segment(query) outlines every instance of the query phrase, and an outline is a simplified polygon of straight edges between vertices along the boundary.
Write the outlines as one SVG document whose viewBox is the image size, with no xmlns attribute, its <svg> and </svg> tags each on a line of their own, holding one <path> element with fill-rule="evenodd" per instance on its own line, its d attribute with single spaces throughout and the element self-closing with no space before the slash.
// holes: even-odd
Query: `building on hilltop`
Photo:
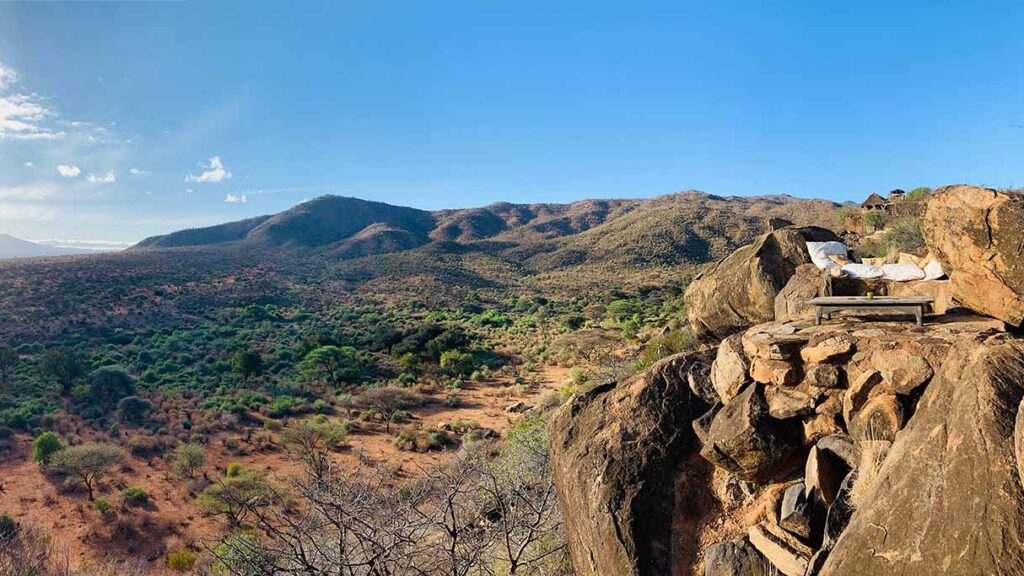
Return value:
<svg viewBox="0 0 1024 576">
<path fill-rule="evenodd" d="M 889 210 L 893 204 L 903 201 L 905 193 L 902 189 L 894 189 L 888 193 L 888 198 L 884 198 L 880 195 L 876 193 L 872 193 L 860 206 L 861 211 L 872 211 L 876 210 L 885 211 Z"/>
<path fill-rule="evenodd" d="M 861 211 L 881 210 L 885 210 L 889 203 L 877 193 L 873 193 L 860 205 Z"/>
</svg>

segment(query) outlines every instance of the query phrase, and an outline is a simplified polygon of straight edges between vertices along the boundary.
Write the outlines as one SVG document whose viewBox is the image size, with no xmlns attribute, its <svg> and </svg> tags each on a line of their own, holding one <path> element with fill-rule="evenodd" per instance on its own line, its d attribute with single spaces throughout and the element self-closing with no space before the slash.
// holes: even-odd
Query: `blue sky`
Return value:
<svg viewBox="0 0 1024 576">
<path fill-rule="evenodd" d="M 156 233 L 276 212 L 312 196 L 333 193 L 431 209 L 509 202 L 562 202 L 591 197 L 641 197 L 694 188 L 723 195 L 777 194 L 857 201 L 871 191 L 966 182 L 1002 187 L 1023 185 L 1024 133 L 1024 9 L 1016 2 L 760 2 L 489 2 L 373 2 L 0 3 L 0 231 L 26 238 L 128 243 Z"/>
</svg>

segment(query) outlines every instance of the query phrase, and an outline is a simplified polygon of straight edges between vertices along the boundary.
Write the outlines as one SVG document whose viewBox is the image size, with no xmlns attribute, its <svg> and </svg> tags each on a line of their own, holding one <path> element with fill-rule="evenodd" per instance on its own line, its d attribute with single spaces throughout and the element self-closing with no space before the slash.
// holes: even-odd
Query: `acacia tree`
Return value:
<svg viewBox="0 0 1024 576">
<path fill-rule="evenodd" d="M 362 371 L 362 364 L 358 358 L 356 350 L 348 346 L 321 346 L 310 351 L 298 365 L 299 372 L 308 380 L 321 382 L 330 387 L 335 388 L 344 383 L 352 383 L 357 382 Z"/>
<path fill-rule="evenodd" d="M 283 433 L 283 437 L 286 448 L 303 462 L 312 475 L 318 479 L 323 478 L 331 464 L 330 452 L 347 439 L 347 430 L 339 424 L 328 422 L 318 423 L 308 419 L 288 426 Z"/>
<path fill-rule="evenodd" d="M 90 391 L 89 398 L 92 403 L 108 410 L 113 408 L 122 399 L 135 393 L 135 381 L 123 368 L 111 366 L 105 366 L 93 371 L 89 377 Z"/>
<path fill-rule="evenodd" d="M 389 387 L 368 389 L 359 395 L 358 402 L 362 405 L 377 411 L 383 418 L 386 428 L 386 433 L 390 434 L 390 426 L 398 412 L 407 411 L 422 404 L 421 397 L 403 388 Z"/>
<path fill-rule="evenodd" d="M 42 364 L 45 371 L 56 379 L 60 386 L 63 395 L 69 394 L 75 383 L 86 375 L 87 361 L 84 355 L 77 350 L 58 348 L 47 351 L 43 357 Z"/>
<path fill-rule="evenodd" d="M 65 448 L 52 456 L 51 463 L 55 468 L 69 477 L 81 482 L 87 489 L 90 501 L 94 500 L 94 489 L 99 481 L 111 467 L 124 461 L 126 454 L 121 448 L 108 444 L 92 443 Z"/>
<path fill-rule="evenodd" d="M 193 478 L 195 474 L 205 463 L 205 451 L 202 445 L 196 444 L 184 444 L 175 449 L 175 466 L 179 475 Z"/>
<path fill-rule="evenodd" d="M 261 356 L 258 352 L 250 350 L 238 351 L 233 357 L 231 363 L 231 367 L 234 372 L 242 377 L 243 381 L 247 383 L 251 377 L 259 375 L 263 370 L 263 361 Z"/>
</svg>

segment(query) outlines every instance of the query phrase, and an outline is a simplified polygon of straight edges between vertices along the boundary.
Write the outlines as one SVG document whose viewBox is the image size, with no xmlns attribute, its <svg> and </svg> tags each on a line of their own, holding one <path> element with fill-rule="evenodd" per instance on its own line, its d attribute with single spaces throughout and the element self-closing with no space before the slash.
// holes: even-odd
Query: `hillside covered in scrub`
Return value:
<svg viewBox="0 0 1024 576">
<path fill-rule="evenodd" d="M 417 504 L 419 512 L 435 511 L 457 473 L 466 508 L 495 473 L 494 450 L 505 450 L 519 464 L 546 471 L 545 415 L 582 388 L 646 368 L 661 357 L 693 347 L 680 297 L 689 278 L 705 263 L 726 254 L 767 230 L 766 216 L 785 217 L 803 224 L 835 225 L 834 203 L 785 197 L 725 198 L 691 192 L 643 200 L 594 200 L 565 205 L 492 205 L 483 208 L 429 212 L 340 197 L 317 198 L 280 214 L 152 238 L 123 253 L 0 261 L 0 430 L 1 512 L 24 530 L 23 546 L 33 545 L 29 535 L 58 534 L 75 567 L 104 560 L 143 561 L 147 570 L 157 571 L 194 562 L 205 571 L 222 559 L 216 543 L 235 549 L 246 544 L 232 536 L 258 529 L 289 499 L 313 489 L 329 471 L 338 488 L 386 497 L 386 489 L 426 476 L 436 482 Z M 501 529 L 521 540 L 528 555 L 554 574 L 566 567 L 561 520 L 549 474 L 507 486 L 507 504 L 538 505 L 543 531 L 523 532 L 520 524 Z M 394 565 L 434 558 L 437 551 L 404 551 Z M 404 529 L 431 533 L 439 527 L 432 516 Z M 373 522 L 384 523 L 388 513 L 414 513 L 380 506 Z M 75 471 L 83 461 L 103 464 L 84 476 Z"/>
</svg>

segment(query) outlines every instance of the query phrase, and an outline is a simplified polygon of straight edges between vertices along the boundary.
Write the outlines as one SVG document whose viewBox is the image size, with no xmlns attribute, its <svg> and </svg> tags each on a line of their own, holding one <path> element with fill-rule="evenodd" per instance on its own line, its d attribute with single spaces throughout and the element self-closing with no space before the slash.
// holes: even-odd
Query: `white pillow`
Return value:
<svg viewBox="0 0 1024 576">
<path fill-rule="evenodd" d="M 924 268 L 924 280 L 935 280 L 943 277 L 945 274 L 940 262 L 938 260 L 932 259 Z"/>
<path fill-rule="evenodd" d="M 820 269 L 827 269 L 840 267 L 837 264 L 828 259 L 828 255 L 836 255 L 848 258 L 848 250 L 846 246 L 840 242 L 834 241 L 826 242 L 806 242 L 809 255 L 813 263 Z"/>
<path fill-rule="evenodd" d="M 843 266 L 842 268 L 843 272 L 853 278 L 866 279 L 878 278 L 884 275 L 881 268 L 869 264 L 851 263 Z"/>
<path fill-rule="evenodd" d="M 888 280 L 901 282 L 906 281 L 919 280 L 925 278 L 925 271 L 913 264 L 886 264 L 882 266 L 883 278 Z"/>
</svg>

